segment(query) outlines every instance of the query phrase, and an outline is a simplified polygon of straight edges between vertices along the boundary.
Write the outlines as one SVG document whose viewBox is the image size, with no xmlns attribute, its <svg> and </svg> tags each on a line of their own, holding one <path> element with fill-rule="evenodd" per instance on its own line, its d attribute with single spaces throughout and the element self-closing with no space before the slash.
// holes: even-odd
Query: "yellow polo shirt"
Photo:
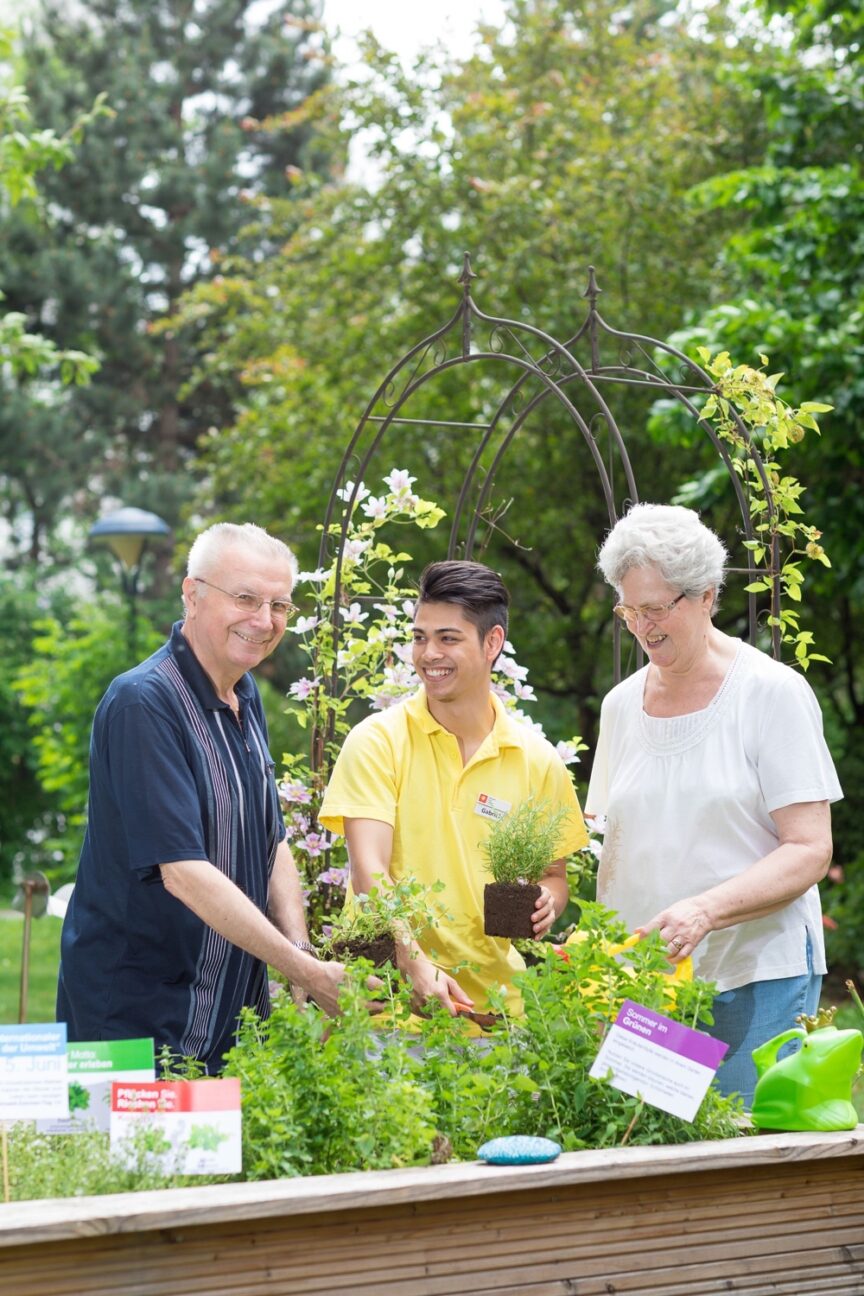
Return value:
<svg viewBox="0 0 864 1296">
<path fill-rule="evenodd" d="M 565 856 L 587 844 L 587 833 L 569 772 L 551 743 L 511 716 L 495 694 L 490 694 L 495 711 L 494 728 L 464 767 L 456 737 L 433 719 L 423 689 L 406 701 L 362 721 L 347 736 L 335 766 L 318 818 L 330 832 L 344 835 L 344 818 L 364 818 L 386 822 L 394 828 L 391 874 L 395 880 L 409 874 L 427 886 L 442 880 L 445 889 L 431 897 L 453 916 L 453 922 L 442 921 L 420 940 L 421 948 L 435 965 L 453 974 L 481 1012 L 488 1008 L 487 990 L 491 985 L 506 985 L 514 1012 L 520 1003 L 511 983 L 512 975 L 525 965 L 509 940 L 485 936 L 483 928 L 483 889 L 491 877 L 480 849 L 490 830 L 489 803 L 497 810 L 512 808 L 531 796 L 552 808 L 568 807 L 572 813 L 562 827 L 556 858 Z"/>
</svg>

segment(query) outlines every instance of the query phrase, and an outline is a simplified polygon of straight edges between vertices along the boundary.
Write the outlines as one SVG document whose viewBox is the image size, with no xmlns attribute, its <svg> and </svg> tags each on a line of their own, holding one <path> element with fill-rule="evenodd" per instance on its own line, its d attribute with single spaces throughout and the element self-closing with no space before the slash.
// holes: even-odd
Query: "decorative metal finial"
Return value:
<svg viewBox="0 0 864 1296">
<path fill-rule="evenodd" d="M 473 279 L 477 277 L 471 266 L 470 254 L 467 251 L 463 253 L 463 266 L 461 274 L 458 281 L 466 292 L 470 289 L 470 284 Z"/>
<path fill-rule="evenodd" d="M 595 267 L 592 265 L 588 267 L 588 285 L 585 292 L 583 293 L 583 297 L 589 300 L 590 307 L 592 310 L 596 309 L 597 298 L 601 295 L 602 291 L 597 284 L 595 273 Z"/>
</svg>

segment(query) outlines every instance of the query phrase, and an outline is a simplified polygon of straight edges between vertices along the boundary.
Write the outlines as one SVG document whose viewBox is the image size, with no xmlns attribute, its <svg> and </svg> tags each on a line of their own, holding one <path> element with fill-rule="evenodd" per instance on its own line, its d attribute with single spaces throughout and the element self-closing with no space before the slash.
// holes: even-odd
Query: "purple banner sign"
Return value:
<svg viewBox="0 0 864 1296">
<path fill-rule="evenodd" d="M 616 1026 L 652 1043 L 715 1071 L 728 1050 L 728 1045 L 702 1032 L 694 1030 L 653 1010 L 629 1000 L 624 1000 L 615 1022 Z"/>
</svg>

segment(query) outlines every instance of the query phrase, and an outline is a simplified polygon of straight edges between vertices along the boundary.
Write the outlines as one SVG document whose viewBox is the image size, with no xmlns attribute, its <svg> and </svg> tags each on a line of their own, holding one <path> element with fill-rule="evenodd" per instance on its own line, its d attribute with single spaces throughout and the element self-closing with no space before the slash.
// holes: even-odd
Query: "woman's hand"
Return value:
<svg viewBox="0 0 864 1296">
<path fill-rule="evenodd" d="M 700 897 L 696 896 L 679 901 L 660 912 L 648 922 L 636 928 L 636 932 L 641 938 L 655 930 L 659 931 L 661 939 L 666 946 L 670 963 L 677 964 L 691 955 L 699 944 L 712 929 L 712 925 L 705 909 L 700 902 Z"/>
</svg>

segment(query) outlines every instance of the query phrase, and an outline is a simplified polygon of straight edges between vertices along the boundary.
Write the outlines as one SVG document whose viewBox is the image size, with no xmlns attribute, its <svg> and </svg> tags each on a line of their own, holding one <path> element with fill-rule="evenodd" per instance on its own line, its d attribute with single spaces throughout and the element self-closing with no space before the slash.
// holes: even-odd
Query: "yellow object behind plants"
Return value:
<svg viewBox="0 0 864 1296">
<path fill-rule="evenodd" d="M 612 985 L 603 986 L 603 970 L 598 967 L 598 981 L 590 980 L 583 983 L 580 989 L 581 996 L 591 1007 L 617 1011 L 624 996 L 612 994 Z M 681 982 L 693 980 L 693 965 L 692 958 L 688 956 L 675 966 L 667 976 L 668 985 L 663 989 L 669 1009 L 675 1008 L 677 1000 L 677 987 Z M 632 934 L 625 941 L 618 943 L 604 943 L 604 951 L 614 957 L 634 947 L 642 938 L 636 934 Z M 568 945 L 577 944 L 589 938 L 587 932 L 577 929 L 568 937 L 563 950 Z M 621 969 L 625 976 L 634 977 L 635 973 L 632 968 L 623 963 Z"/>
</svg>

